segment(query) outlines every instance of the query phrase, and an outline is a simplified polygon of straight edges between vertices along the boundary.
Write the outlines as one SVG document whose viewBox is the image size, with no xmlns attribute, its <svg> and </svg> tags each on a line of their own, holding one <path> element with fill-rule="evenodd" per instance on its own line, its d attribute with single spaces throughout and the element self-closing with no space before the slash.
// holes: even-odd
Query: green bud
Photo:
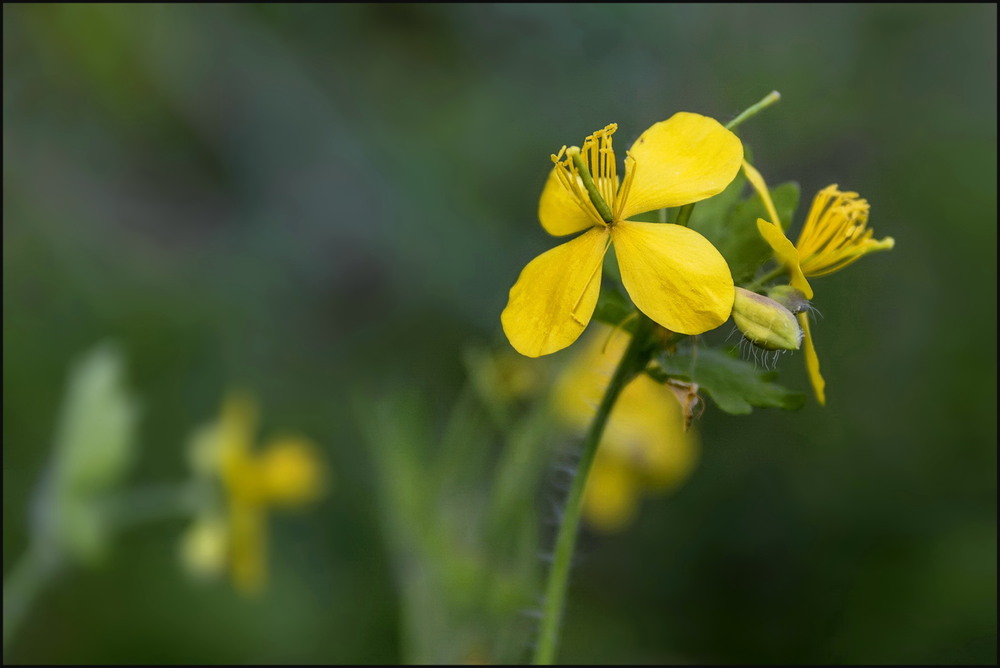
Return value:
<svg viewBox="0 0 1000 668">
<path fill-rule="evenodd" d="M 771 298 L 737 287 L 732 314 L 734 322 L 746 338 L 759 347 L 769 350 L 799 350 L 803 334 L 796 319 L 789 309 Z"/>
<path fill-rule="evenodd" d="M 777 285 L 768 289 L 768 296 L 776 301 L 794 314 L 804 311 L 809 307 L 809 302 L 801 291 L 789 285 Z"/>
</svg>

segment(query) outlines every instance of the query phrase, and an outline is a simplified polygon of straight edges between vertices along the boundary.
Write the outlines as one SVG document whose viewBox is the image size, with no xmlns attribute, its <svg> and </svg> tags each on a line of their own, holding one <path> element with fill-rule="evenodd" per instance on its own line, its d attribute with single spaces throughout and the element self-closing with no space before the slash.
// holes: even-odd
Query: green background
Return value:
<svg viewBox="0 0 1000 668">
<path fill-rule="evenodd" d="M 770 184 L 797 179 L 805 201 L 831 182 L 868 198 L 876 237 L 894 236 L 897 247 L 814 283 L 822 317 L 813 328 L 828 385 L 828 406 L 732 417 L 710 406 L 701 421 L 704 456 L 691 480 L 668 498 L 648 501 L 632 529 L 616 536 L 583 535 L 560 657 L 571 662 L 829 663 L 838 662 L 990 663 L 996 661 L 996 6 L 915 6 L 268 6 L 3 6 L 3 175 L 3 550 L 5 575 L 26 544 L 31 493 L 47 459 L 68 365 L 100 340 L 116 339 L 126 351 L 131 387 L 142 400 L 141 457 L 131 480 L 154 483 L 187 476 L 183 450 L 190 430 L 214 416 L 227 387 L 249 387 L 261 401 L 265 429 L 296 430 L 321 443 L 337 476 L 336 491 L 315 510 L 273 522 L 271 588 L 258 599 L 188 580 L 176 562 L 181 519 L 128 532 L 101 568 L 74 572 L 46 591 L 5 658 L 21 662 L 398 662 L 398 601 L 378 528 L 371 458 L 350 407 L 359 392 L 405 381 L 418 387 L 443 414 L 463 380 L 459 349 L 468 342 L 504 343 L 497 318 L 521 266 L 554 243 L 538 226 L 535 207 L 551 153 L 614 121 L 623 147 L 651 124 L 683 109 L 727 120 L 774 88 L 783 100 L 740 131 Z M 788 385 L 808 387 L 800 357 L 785 357 L 780 366 Z"/>
</svg>

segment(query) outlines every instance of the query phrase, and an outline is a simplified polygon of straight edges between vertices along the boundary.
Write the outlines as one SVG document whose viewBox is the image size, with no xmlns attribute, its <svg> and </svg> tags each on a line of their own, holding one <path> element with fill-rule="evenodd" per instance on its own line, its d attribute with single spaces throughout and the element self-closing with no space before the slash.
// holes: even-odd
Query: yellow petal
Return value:
<svg viewBox="0 0 1000 668">
<path fill-rule="evenodd" d="M 778 215 L 765 182 L 759 171 L 747 162 L 743 160 L 743 169 L 748 180 L 761 198 L 771 220 L 758 219 L 757 224 L 760 234 L 771 247 L 779 263 L 785 266 L 789 273 L 791 285 L 802 292 L 807 299 L 811 299 L 814 293 L 802 270 L 799 252 L 784 233 L 783 229 L 786 223 L 782 223 Z"/>
<path fill-rule="evenodd" d="M 597 322 L 591 329 L 585 344 L 561 373 L 552 396 L 555 413 L 563 423 L 582 434 L 588 428 L 615 369 L 626 349 L 631 337 L 626 331 L 613 329 Z M 618 410 L 621 402 L 617 402 L 613 410 Z"/>
<path fill-rule="evenodd" d="M 231 392 L 225 399 L 219 424 L 221 445 L 223 456 L 245 457 L 249 451 L 257 425 L 258 412 L 256 403 L 250 396 L 242 392 Z"/>
<path fill-rule="evenodd" d="M 262 587 L 266 578 L 266 542 L 267 538 L 266 517 L 263 508 L 253 504 L 230 502 L 230 563 L 232 578 L 237 588 L 248 594 L 257 593 Z"/>
<path fill-rule="evenodd" d="M 812 337 L 807 312 L 802 312 L 797 315 L 804 334 L 804 351 L 807 370 L 809 378 L 818 402 L 821 405 L 825 405 L 825 381 L 820 372 L 818 356 L 815 349 Z"/>
<path fill-rule="evenodd" d="M 611 414 L 602 448 L 618 440 L 618 452 L 623 450 L 639 478 L 652 489 L 665 490 L 685 480 L 693 469 L 698 455 L 698 444 L 693 433 L 685 431 L 685 424 L 680 405 L 670 389 L 645 375 L 637 377 L 624 389 Z"/>
<path fill-rule="evenodd" d="M 267 446 L 257 460 L 257 472 L 264 497 L 274 505 L 289 506 L 299 506 L 317 500 L 322 494 L 325 486 L 324 473 L 315 445 L 304 439 L 292 437 L 285 437 L 274 441 Z"/>
<path fill-rule="evenodd" d="M 653 320 L 670 330 L 684 334 L 698 334 L 718 327 L 729 317 L 735 297 L 734 284 L 728 265 L 723 257 L 707 239 L 691 229 L 676 225 L 623 221 L 612 226 L 612 237 L 624 286 L 637 307 Z"/>
<path fill-rule="evenodd" d="M 782 229 L 788 225 L 780 220 L 765 182 L 761 174 L 754 167 L 744 160 L 743 165 L 744 172 L 747 178 L 762 200 L 766 210 L 771 219 L 771 222 L 775 223 Z"/>
<path fill-rule="evenodd" d="M 598 298 L 602 260 L 608 244 L 607 228 L 594 227 L 583 234 L 538 256 L 523 269 L 517 281 L 510 291 L 508 304 L 500 316 L 504 331 L 512 346 L 520 353 L 529 357 L 536 357 L 558 351 L 572 344 L 581 334 L 591 318 Z"/>
<path fill-rule="evenodd" d="M 539 203 L 538 215 L 543 228 L 550 234 L 556 236 L 564 236 L 584 230 L 594 225 L 595 221 L 591 217 L 580 205 L 574 195 L 569 192 L 556 175 L 556 171 L 560 167 L 555 167 L 550 172 L 542 193 Z"/>
<path fill-rule="evenodd" d="M 255 458 L 251 451 L 257 422 L 257 405 L 247 394 L 234 393 L 226 398 L 218 428 L 219 436 L 220 475 L 229 497 L 247 501 L 258 500 L 261 496 L 260 481 L 255 464 Z"/>
<path fill-rule="evenodd" d="M 627 198 L 622 206 L 621 218 L 627 218 L 635 214 L 662 208 L 678 206 L 699 201 L 719 193 L 731 183 L 739 170 L 743 157 L 743 147 L 738 137 L 715 120 L 698 114 L 681 112 L 664 121 L 655 124 L 643 133 L 632 146 L 626 164 L 626 184 L 621 195 Z"/>
<path fill-rule="evenodd" d="M 802 292 L 807 299 L 813 299 L 814 292 L 804 275 L 801 268 L 798 251 L 786 236 L 779 226 L 758 217 L 757 222 L 758 231 L 774 252 L 776 259 L 788 269 L 791 285 Z"/>
<path fill-rule="evenodd" d="M 196 577 L 205 579 L 217 577 L 224 571 L 228 546 L 228 529 L 224 520 L 212 514 L 208 514 L 197 518 L 181 537 L 181 562 L 190 574 Z"/>
</svg>

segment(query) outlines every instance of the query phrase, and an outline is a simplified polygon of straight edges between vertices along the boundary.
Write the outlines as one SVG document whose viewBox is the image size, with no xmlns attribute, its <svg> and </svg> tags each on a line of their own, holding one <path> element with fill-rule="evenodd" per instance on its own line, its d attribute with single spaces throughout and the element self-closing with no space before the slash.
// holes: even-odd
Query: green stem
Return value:
<svg viewBox="0 0 1000 668">
<path fill-rule="evenodd" d="M 761 111 L 779 101 L 781 96 L 777 91 L 772 91 L 755 104 L 749 107 L 727 124 L 725 126 L 727 129 L 732 130 Z"/>
<path fill-rule="evenodd" d="M 756 292 L 761 287 L 770 281 L 786 273 L 788 269 L 783 265 L 776 266 L 777 267 L 746 285 L 745 289 Z"/>
<path fill-rule="evenodd" d="M 3 591 L 3 649 L 5 653 L 29 610 L 44 587 L 58 570 L 58 563 L 55 555 L 43 549 L 37 540 L 29 545 L 27 550 L 4 580 Z"/>
<path fill-rule="evenodd" d="M 691 203 L 681 207 L 678 211 L 678 215 L 675 224 L 683 226 L 687 226 L 696 203 Z"/>
<path fill-rule="evenodd" d="M 618 397 L 627 384 L 645 367 L 649 353 L 649 338 L 654 323 L 647 317 L 641 316 L 637 328 L 605 391 L 583 443 L 583 450 L 573 482 L 568 494 L 561 524 L 558 530 L 554 552 L 554 559 L 548 576 L 539 636 L 533 661 L 534 665 L 551 665 L 555 660 L 571 565 L 582 509 L 583 496 L 589 472 L 609 416 Z"/>
<path fill-rule="evenodd" d="M 27 550 L 4 581 L 3 602 L 3 646 L 5 652 L 20 626 L 25 616 L 44 587 L 60 569 L 61 558 L 47 539 L 32 539 Z M 199 506 L 200 490 L 192 484 L 170 484 L 140 488 L 123 493 L 110 499 L 105 509 L 110 524 L 116 531 L 155 521 L 193 514 Z"/>
<path fill-rule="evenodd" d="M 194 514 L 202 504 L 204 490 L 199 489 L 195 483 L 174 484 L 150 485 L 122 492 L 111 499 L 108 509 L 110 524 L 118 531 L 145 524 Z"/>
</svg>

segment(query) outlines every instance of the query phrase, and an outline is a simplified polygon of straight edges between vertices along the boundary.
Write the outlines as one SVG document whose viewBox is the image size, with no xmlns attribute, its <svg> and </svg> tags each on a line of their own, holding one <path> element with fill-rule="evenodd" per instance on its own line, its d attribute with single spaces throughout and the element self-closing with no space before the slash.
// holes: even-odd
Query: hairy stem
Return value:
<svg viewBox="0 0 1000 668">
<path fill-rule="evenodd" d="M 590 470 L 609 416 L 618 397 L 627 384 L 644 369 L 649 356 L 649 340 L 653 327 L 652 321 L 642 314 L 636 330 L 605 391 L 583 443 L 583 451 L 566 502 L 561 524 L 558 530 L 553 559 L 546 586 L 544 604 L 539 636 L 533 661 L 534 665 L 551 665 L 555 660 L 573 554 L 582 510 L 583 495 Z"/>
</svg>

